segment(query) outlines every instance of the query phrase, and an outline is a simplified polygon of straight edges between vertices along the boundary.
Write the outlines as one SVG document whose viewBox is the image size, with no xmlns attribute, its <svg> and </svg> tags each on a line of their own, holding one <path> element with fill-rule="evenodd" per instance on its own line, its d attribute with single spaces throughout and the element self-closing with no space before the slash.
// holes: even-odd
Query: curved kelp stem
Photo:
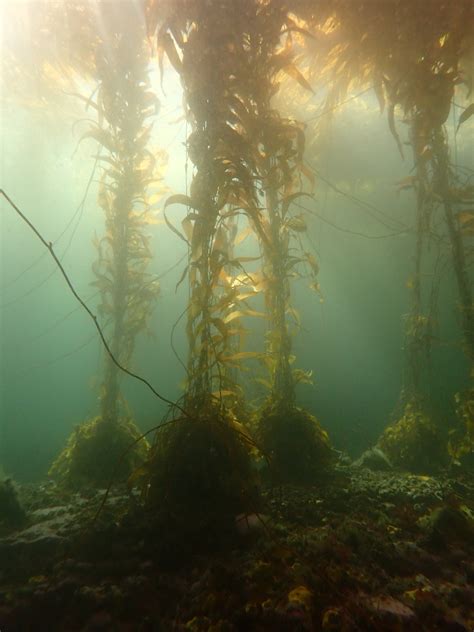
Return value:
<svg viewBox="0 0 474 632">
<path fill-rule="evenodd" d="M 146 385 L 156 397 L 170 406 L 179 410 L 183 415 L 187 416 L 186 411 L 178 404 L 160 394 L 148 380 L 128 369 L 119 362 L 113 353 L 105 337 L 96 315 L 91 310 L 77 292 L 74 287 L 61 262 L 54 251 L 52 243 L 47 241 L 41 234 L 35 226 L 13 201 L 7 193 L 1 188 L 0 193 L 21 218 L 29 227 L 49 252 L 54 260 L 65 280 L 70 290 L 76 299 L 87 313 L 94 323 L 106 351 L 109 357 L 116 367 L 124 373 Z"/>
</svg>

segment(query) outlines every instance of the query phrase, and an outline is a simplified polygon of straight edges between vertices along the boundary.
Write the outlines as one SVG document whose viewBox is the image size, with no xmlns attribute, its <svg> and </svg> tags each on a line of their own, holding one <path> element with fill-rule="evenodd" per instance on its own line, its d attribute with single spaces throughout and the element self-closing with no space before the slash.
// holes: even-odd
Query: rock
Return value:
<svg viewBox="0 0 474 632">
<path fill-rule="evenodd" d="M 412 609 L 396 599 L 388 595 L 383 595 L 378 597 L 371 597 L 367 600 L 367 604 L 371 610 L 377 613 L 380 618 L 385 619 L 396 618 L 404 621 L 415 618 L 415 613 Z"/>
<path fill-rule="evenodd" d="M 426 533 L 429 538 L 432 542 L 440 542 L 448 544 L 454 541 L 464 541 L 469 542 L 474 536 L 474 517 L 468 508 L 464 506 L 457 507 L 447 506 L 443 506 L 435 509 L 429 514 L 422 517 L 418 520 L 418 524 Z"/>
<path fill-rule="evenodd" d="M 19 501 L 17 489 L 11 479 L 6 479 L 0 482 L 0 524 L 10 528 L 21 527 L 27 522 L 27 517 L 25 512 Z"/>
<path fill-rule="evenodd" d="M 2 570 L 9 573 L 20 573 L 37 564 L 42 564 L 47 563 L 53 566 L 56 559 L 63 549 L 63 545 L 68 541 L 66 537 L 58 534 L 51 526 L 48 521 L 45 521 L 18 532 L 10 536 L 0 539 L 0 558 L 2 561 Z"/>
<path fill-rule="evenodd" d="M 353 467 L 365 467 L 377 471 L 387 471 L 393 469 L 393 467 L 389 459 L 383 451 L 379 447 L 375 446 L 367 450 L 362 454 L 360 458 L 353 463 Z"/>
<path fill-rule="evenodd" d="M 102 631 L 106 632 L 114 629 L 112 616 L 108 613 L 104 611 L 99 611 L 94 614 L 88 621 L 84 627 L 83 627 L 81 632 L 97 632 Z"/>
</svg>

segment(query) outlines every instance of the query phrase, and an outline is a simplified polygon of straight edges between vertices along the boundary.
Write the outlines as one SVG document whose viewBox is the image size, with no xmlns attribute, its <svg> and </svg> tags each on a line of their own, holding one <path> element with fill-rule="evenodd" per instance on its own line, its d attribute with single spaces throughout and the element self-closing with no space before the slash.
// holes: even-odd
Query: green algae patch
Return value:
<svg viewBox="0 0 474 632">
<path fill-rule="evenodd" d="M 253 442 L 243 426 L 235 420 L 229 412 L 224 413 L 216 408 L 198 412 L 188 418 L 182 418 L 170 423 L 157 433 L 156 441 L 151 451 L 144 478 L 146 504 L 149 508 L 160 511 L 177 520 L 181 528 L 186 525 L 196 532 L 208 525 L 233 526 L 236 514 L 257 512 L 260 504 L 258 475 L 252 463 Z"/>
<path fill-rule="evenodd" d="M 414 402 L 408 402 L 401 418 L 385 429 L 378 441 L 378 445 L 394 466 L 416 473 L 431 472 L 447 464 L 447 452 L 444 439 L 431 417 Z"/>
<path fill-rule="evenodd" d="M 134 470 L 144 463 L 147 457 L 149 449 L 149 445 L 145 438 L 140 438 L 142 433 L 131 419 L 122 419 L 118 421 L 112 421 L 98 416 L 77 426 L 69 438 L 65 447 L 54 462 L 49 471 L 49 475 L 60 484 L 72 489 L 79 489 L 87 486 L 106 487 L 112 479 L 116 482 L 126 482 Z"/>
<path fill-rule="evenodd" d="M 450 456 L 455 463 L 465 464 L 474 463 L 474 386 L 464 392 L 455 394 L 456 411 L 458 419 L 460 423 L 460 427 L 452 430 L 448 445 L 448 449 Z"/>
<path fill-rule="evenodd" d="M 318 420 L 306 410 L 296 407 L 280 410 L 278 406 L 265 409 L 261 417 L 257 432 L 257 441 L 259 445 L 270 460 L 270 472 L 277 481 L 302 484 L 315 482 L 320 476 L 333 462 L 333 455 L 328 434 L 322 427 Z"/>
</svg>

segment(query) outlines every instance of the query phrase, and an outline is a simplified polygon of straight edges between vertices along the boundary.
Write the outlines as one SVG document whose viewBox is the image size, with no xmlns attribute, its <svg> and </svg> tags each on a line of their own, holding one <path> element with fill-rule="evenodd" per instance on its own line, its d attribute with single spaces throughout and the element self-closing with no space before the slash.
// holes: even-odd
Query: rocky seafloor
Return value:
<svg viewBox="0 0 474 632">
<path fill-rule="evenodd" d="M 137 497 L 123 489 L 113 489 L 97 521 L 92 521 L 105 491 L 66 493 L 50 482 L 20 486 L 18 491 L 28 519 L 21 527 L 0 527 L 0 632 L 29 631 L 213 631 L 390 631 L 394 630 L 471 632 L 474 628 L 474 476 L 467 471 L 431 477 L 380 471 L 340 464 L 328 478 L 313 487 L 287 486 L 263 490 L 263 514 L 238 518 L 234 530 L 222 538 L 210 529 L 191 537 L 169 533 L 166 520 L 156 521 L 141 509 Z"/>
</svg>

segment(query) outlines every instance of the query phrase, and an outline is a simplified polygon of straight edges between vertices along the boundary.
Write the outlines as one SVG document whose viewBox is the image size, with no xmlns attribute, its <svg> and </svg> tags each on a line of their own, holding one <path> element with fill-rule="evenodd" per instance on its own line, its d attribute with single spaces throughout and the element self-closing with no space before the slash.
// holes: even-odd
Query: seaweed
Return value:
<svg viewBox="0 0 474 632">
<path fill-rule="evenodd" d="M 17 490 L 12 480 L 8 478 L 0 481 L 0 526 L 9 529 L 23 527 L 27 522 L 27 515 L 20 501 Z"/>
<path fill-rule="evenodd" d="M 91 486 L 101 488 L 106 487 L 112 479 L 115 483 L 126 483 L 135 470 L 145 462 L 149 451 L 149 445 L 145 438 L 140 439 L 141 435 L 135 423 L 130 419 L 123 418 L 119 420 L 104 419 L 98 416 L 78 425 L 70 436 L 65 447 L 53 463 L 48 474 L 61 485 L 71 489 L 83 489 Z"/>
<path fill-rule="evenodd" d="M 446 466 L 448 462 L 448 457 L 444 435 L 437 426 L 418 400 L 412 399 L 405 404 L 402 416 L 387 427 L 380 437 L 377 444 L 393 465 L 411 472 L 420 473 L 430 473 Z"/>
</svg>

